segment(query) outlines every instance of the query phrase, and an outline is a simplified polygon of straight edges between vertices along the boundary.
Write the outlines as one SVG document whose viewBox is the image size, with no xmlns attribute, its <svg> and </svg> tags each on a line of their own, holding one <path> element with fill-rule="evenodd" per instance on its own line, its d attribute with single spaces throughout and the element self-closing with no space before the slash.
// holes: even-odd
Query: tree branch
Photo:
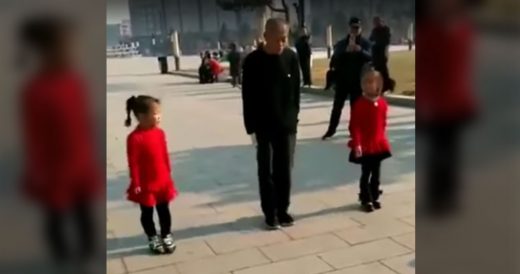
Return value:
<svg viewBox="0 0 520 274">
<path fill-rule="evenodd" d="M 267 5 L 273 12 L 277 12 L 284 13 L 287 11 L 284 9 L 274 7 L 272 3 L 267 4 Z"/>
<path fill-rule="evenodd" d="M 287 11 L 288 10 L 288 6 L 286 2 L 286 0 L 282 0 L 282 5 L 285 11 L 286 10 Z"/>
<path fill-rule="evenodd" d="M 290 11 L 286 2 L 286 0 L 282 0 L 282 5 L 284 9 L 285 17 L 286 22 L 289 23 L 290 23 Z"/>
</svg>

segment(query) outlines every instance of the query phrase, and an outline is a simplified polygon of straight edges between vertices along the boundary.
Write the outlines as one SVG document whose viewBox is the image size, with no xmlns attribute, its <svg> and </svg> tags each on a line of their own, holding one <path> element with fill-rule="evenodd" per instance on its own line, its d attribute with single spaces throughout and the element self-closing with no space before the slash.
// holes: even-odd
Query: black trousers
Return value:
<svg viewBox="0 0 520 274">
<path fill-rule="evenodd" d="M 460 189 L 459 171 L 460 163 L 459 139 L 465 124 L 463 123 L 440 123 L 436 125 L 427 125 L 418 127 L 418 132 L 426 138 L 427 152 L 426 178 L 425 193 L 426 209 L 431 212 L 447 209 L 456 206 Z"/>
<path fill-rule="evenodd" d="M 242 83 L 241 74 L 236 74 L 238 75 L 232 75 L 232 77 L 231 82 L 233 87 L 237 87 L 235 86 L 243 84 Z"/>
<path fill-rule="evenodd" d="M 168 203 L 164 203 L 160 204 L 157 204 L 155 208 L 156 208 L 158 214 L 161 232 L 161 237 L 165 237 L 167 235 L 171 233 L 171 216 Z M 155 224 L 153 220 L 153 216 L 154 208 L 152 207 L 148 207 L 141 205 L 141 223 L 146 235 L 149 237 L 156 236 L 157 234 Z"/>
<path fill-rule="evenodd" d="M 335 133 L 339 124 L 346 99 L 349 97 L 350 101 L 350 105 L 352 106 L 355 100 L 360 96 L 361 92 L 348 92 L 341 90 L 336 90 L 334 98 L 332 110 L 329 123 L 328 132 Z"/>
<path fill-rule="evenodd" d="M 202 66 L 200 66 L 198 71 L 199 77 L 199 83 L 201 84 L 212 83 L 215 81 L 215 77 L 211 71 L 211 70 L 206 67 Z"/>
<path fill-rule="evenodd" d="M 374 68 L 381 73 L 381 75 L 383 78 L 383 91 L 387 91 L 388 90 L 393 89 L 392 84 L 392 79 L 390 78 L 388 66 L 388 58 L 385 57 L 387 56 L 381 56 L 383 57 L 374 58 L 373 61 Z"/>
<path fill-rule="evenodd" d="M 378 201 L 380 194 L 380 180 L 381 160 L 375 159 L 371 159 L 369 160 L 364 160 L 361 165 L 362 171 L 360 182 L 360 191 L 359 198 L 362 203 L 366 203 L 374 201 Z"/>
<path fill-rule="evenodd" d="M 290 203 L 291 179 L 291 172 L 293 164 L 296 136 L 295 134 L 272 133 L 257 133 L 257 156 L 258 172 L 261 206 L 263 212 L 266 217 L 272 217 L 278 214 L 287 213 Z"/>
<path fill-rule="evenodd" d="M 81 204 L 67 211 L 48 210 L 46 219 L 45 232 L 52 256 L 58 261 L 68 260 L 72 259 L 87 260 L 93 258 L 95 254 L 95 226 L 94 215 L 91 208 L 88 204 Z M 69 240 L 67 230 L 68 225 L 73 225 L 74 238 Z"/>
<path fill-rule="evenodd" d="M 299 59 L 302 73 L 303 83 L 305 85 L 312 85 L 311 72 L 311 56 L 300 56 Z"/>
</svg>

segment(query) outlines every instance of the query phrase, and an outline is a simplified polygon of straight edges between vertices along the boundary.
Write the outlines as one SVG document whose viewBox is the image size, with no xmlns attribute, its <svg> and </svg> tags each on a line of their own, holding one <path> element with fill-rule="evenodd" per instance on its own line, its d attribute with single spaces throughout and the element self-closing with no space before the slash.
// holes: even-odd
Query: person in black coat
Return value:
<svg viewBox="0 0 520 274">
<path fill-rule="evenodd" d="M 372 43 L 372 62 L 376 70 L 380 72 L 382 76 L 384 81 L 383 88 L 383 92 L 394 89 L 395 85 L 395 81 L 390 78 L 387 64 L 388 62 L 388 55 L 391 38 L 391 31 L 389 27 L 384 24 L 383 20 L 379 17 L 374 17 L 373 23 L 374 27 L 372 31 L 370 36 L 370 40 Z"/>
<path fill-rule="evenodd" d="M 371 60 L 371 48 L 370 41 L 362 36 L 361 22 L 358 18 L 354 17 L 349 20 L 350 31 L 346 38 L 340 41 L 335 45 L 333 55 L 330 62 L 330 69 L 332 75 L 334 75 L 335 89 L 335 96 L 328 129 L 322 138 L 324 140 L 333 136 L 336 132 L 337 127 L 339 123 L 346 98 L 350 97 L 350 105 L 352 106 L 354 101 L 361 95 L 361 74 L 363 69 Z"/>
<path fill-rule="evenodd" d="M 303 86 L 312 86 L 311 73 L 311 55 L 312 53 L 310 41 L 310 37 L 307 33 L 306 28 L 303 28 L 300 38 L 297 41 L 295 45 L 298 55 L 302 73 L 303 79 Z"/>
<path fill-rule="evenodd" d="M 229 72 L 230 70 L 230 75 L 232 78 L 232 83 L 233 87 L 235 87 L 240 84 L 241 84 L 241 72 L 242 54 L 239 52 L 235 43 L 231 43 L 230 46 L 230 51 L 228 54 L 228 60 L 230 65 Z"/>
<path fill-rule="evenodd" d="M 291 226 L 294 221 L 288 210 L 290 202 L 291 174 L 300 105 L 300 72 L 298 58 L 295 52 L 287 47 L 288 25 L 283 19 L 273 18 L 267 21 L 265 28 L 265 45 L 260 49 L 253 51 L 245 58 L 243 66 L 243 81 L 242 92 L 244 121 L 247 134 L 251 135 L 254 144 L 257 144 L 257 153 L 258 175 L 260 189 L 261 207 L 265 217 L 265 223 L 268 229 L 276 229 L 280 226 Z"/>
</svg>

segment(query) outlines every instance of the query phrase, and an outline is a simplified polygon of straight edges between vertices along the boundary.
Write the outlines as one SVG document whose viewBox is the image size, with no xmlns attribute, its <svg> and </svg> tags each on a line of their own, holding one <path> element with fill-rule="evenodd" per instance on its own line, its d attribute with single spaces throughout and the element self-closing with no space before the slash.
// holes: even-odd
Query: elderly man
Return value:
<svg viewBox="0 0 520 274">
<path fill-rule="evenodd" d="M 262 210 L 265 216 L 265 223 L 268 229 L 276 229 L 280 226 L 291 226 L 294 222 L 293 218 L 288 212 L 290 201 L 291 177 L 292 164 L 297 128 L 300 105 L 300 74 L 298 58 L 295 52 L 287 47 L 288 25 L 283 19 L 268 19 L 265 28 L 265 45 L 246 56 L 243 67 L 243 84 L 242 89 L 244 124 L 247 132 L 257 145 L 257 153 L 258 175 Z"/>
</svg>

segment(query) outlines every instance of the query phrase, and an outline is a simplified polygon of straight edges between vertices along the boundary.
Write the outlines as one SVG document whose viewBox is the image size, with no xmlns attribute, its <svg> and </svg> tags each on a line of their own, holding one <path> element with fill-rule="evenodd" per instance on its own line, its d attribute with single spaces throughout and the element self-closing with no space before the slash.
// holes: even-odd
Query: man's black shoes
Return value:
<svg viewBox="0 0 520 274">
<path fill-rule="evenodd" d="M 282 227 L 289 227 L 294 225 L 294 220 L 293 218 L 290 214 L 286 213 L 282 213 L 284 214 L 279 214 L 277 219 L 273 217 L 267 216 L 265 219 L 265 226 L 267 230 L 276 230 L 281 228 Z"/>
<path fill-rule="evenodd" d="M 335 134 L 335 132 L 328 131 L 323 135 L 322 140 L 325 140 L 330 138 L 334 136 Z"/>
<path fill-rule="evenodd" d="M 294 221 L 293 217 L 290 214 L 286 213 L 282 213 L 284 214 L 279 214 L 278 218 L 279 224 L 283 227 L 289 227 L 294 225 Z"/>
<path fill-rule="evenodd" d="M 265 228 L 268 230 L 276 230 L 280 228 L 280 226 L 277 222 L 273 215 L 273 217 L 268 216 L 265 220 Z"/>
</svg>

